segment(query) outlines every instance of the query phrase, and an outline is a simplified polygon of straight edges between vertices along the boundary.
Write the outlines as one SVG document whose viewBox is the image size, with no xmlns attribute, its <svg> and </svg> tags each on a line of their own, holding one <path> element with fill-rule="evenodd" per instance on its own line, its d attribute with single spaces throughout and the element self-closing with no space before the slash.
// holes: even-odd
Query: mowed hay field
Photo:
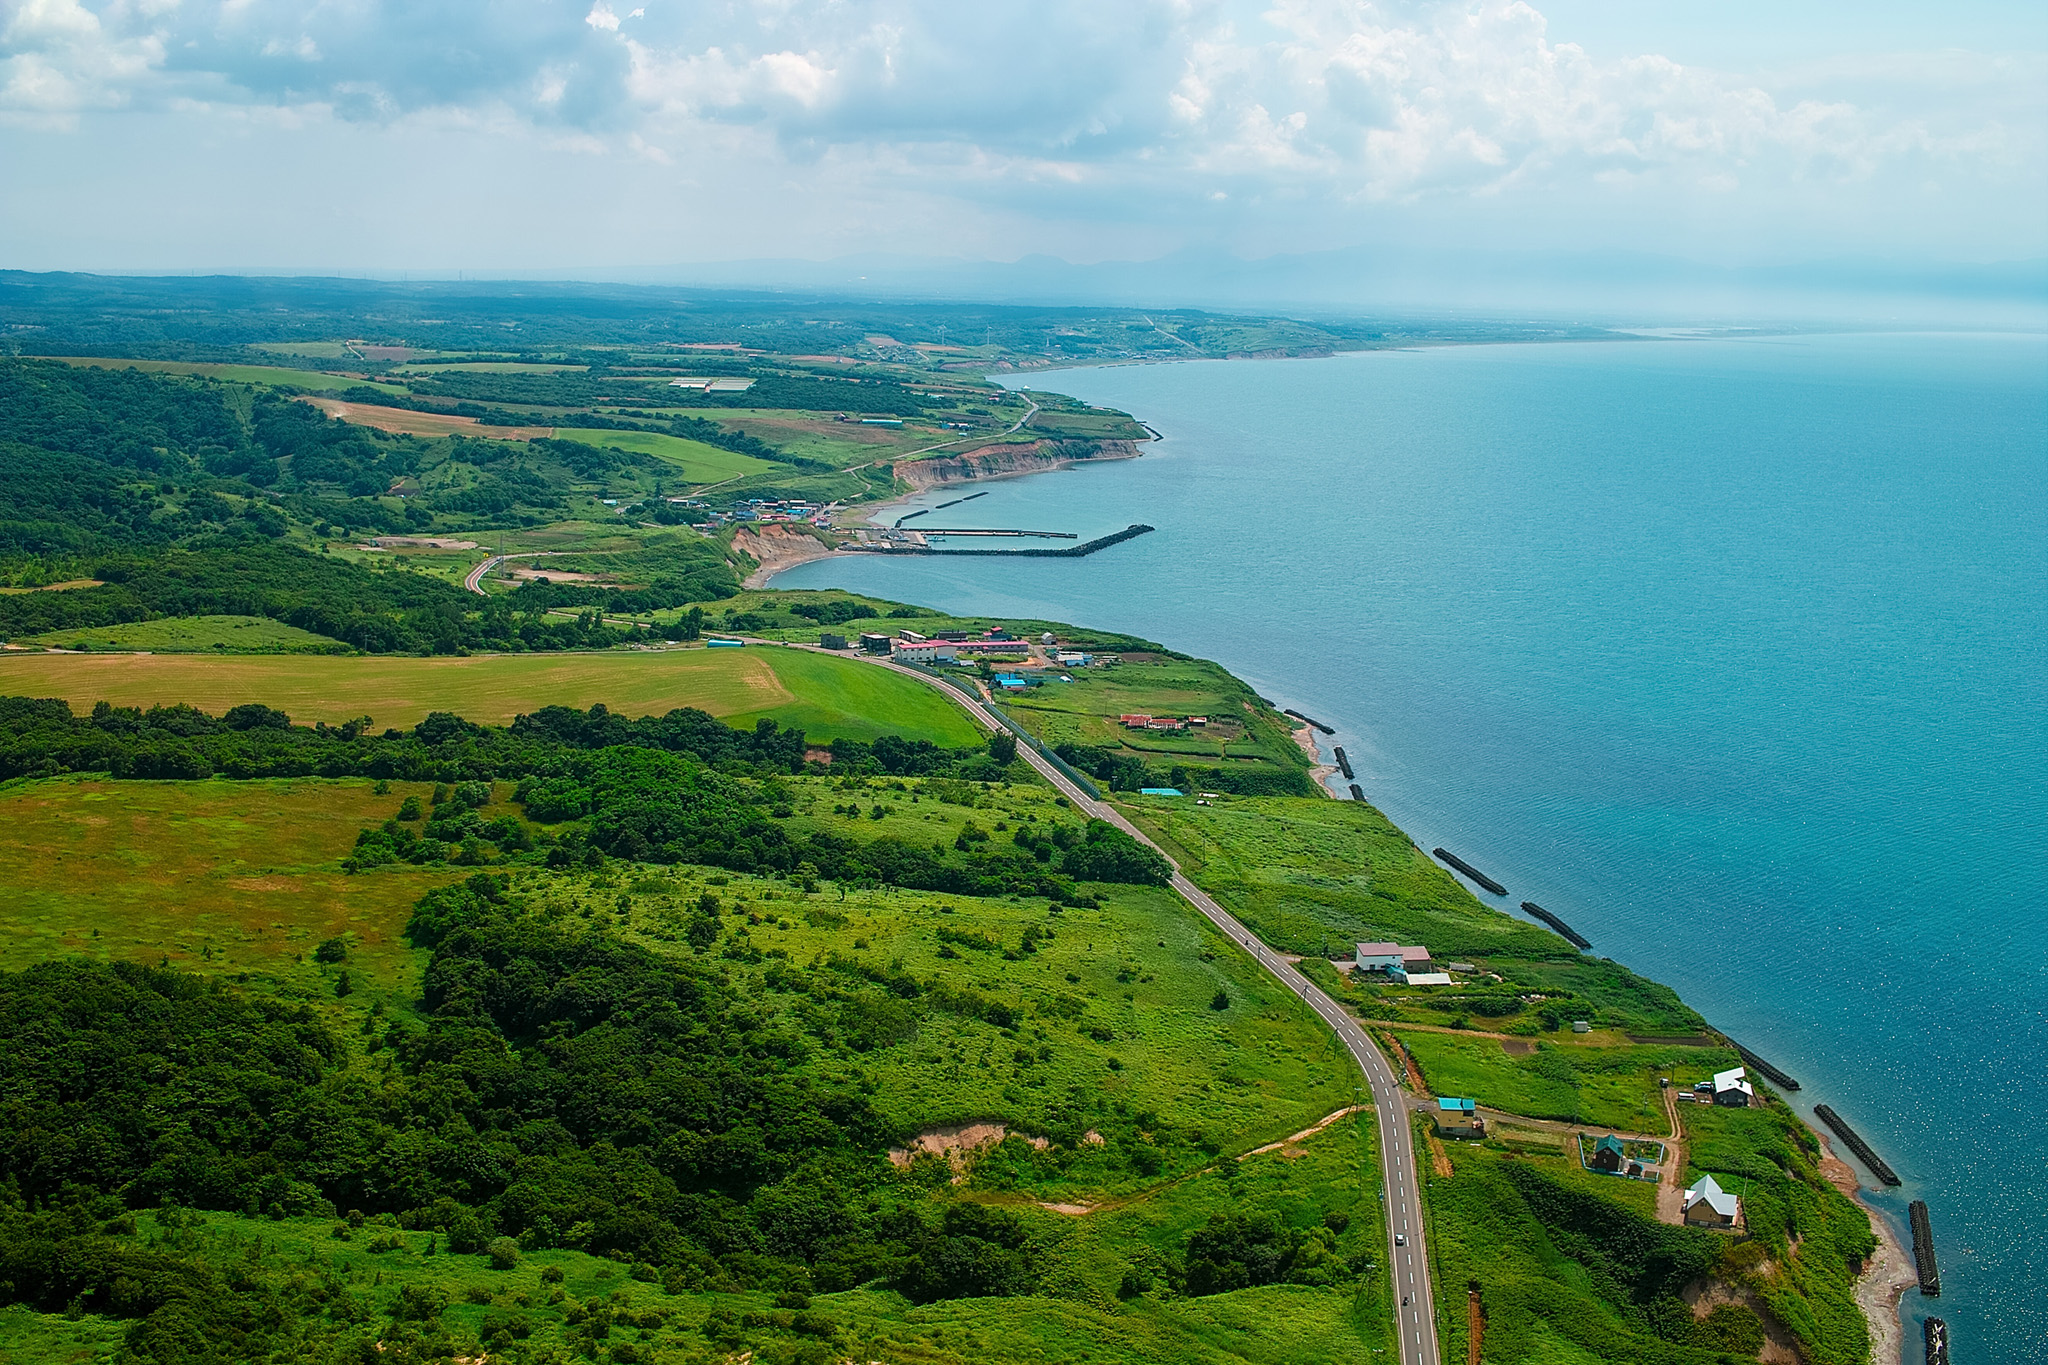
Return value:
<svg viewBox="0 0 2048 1365">
<path fill-rule="evenodd" d="M 426 800 L 430 785 L 395 783 L 380 797 L 368 779 L 167 782 L 58 779 L 11 784 L 0 791 L 0 819 L 9 833 L 0 843 L 0 884 L 7 887 L 8 912 L 0 921 L 0 968 L 13 970 L 66 954 L 173 964 L 191 970 L 298 975 L 298 957 L 329 937 L 351 936 L 350 967 L 387 987 L 410 973 L 412 952 L 399 937 L 414 902 L 429 888 L 466 877 L 472 869 L 399 865 L 352 877 L 339 866 L 361 829 L 391 817 L 408 794 Z"/>
<path fill-rule="evenodd" d="M 330 417 L 396 434 L 406 434 L 432 438 L 456 434 L 487 439 L 525 440 L 549 436 L 553 429 L 545 426 L 527 426 L 513 427 L 480 425 L 474 418 L 406 409 L 344 402 L 338 399 L 303 396 L 301 400 L 316 406 Z"/>
<path fill-rule="evenodd" d="M 766 717 L 824 743 L 839 737 L 868 740 L 890 733 L 954 748 L 979 743 L 984 736 L 972 720 L 930 686 L 886 669 L 814 652 L 750 647 L 745 649 L 475 656 L 462 658 L 276 656 L 82 655 L 41 654 L 0 657 L 0 695 L 65 698 L 80 713 L 102 700 L 125 707 L 185 703 L 214 714 L 254 701 L 285 711 L 300 723 L 337 722 L 368 714 L 379 727 L 409 727 L 434 711 L 452 711 L 478 723 L 501 724 L 550 704 L 584 708 L 599 703 L 630 717 L 694 706 L 743 729 Z"/>
<path fill-rule="evenodd" d="M 557 438 L 597 447 L 609 447 L 654 457 L 675 465 L 693 482 L 707 483 L 774 471 L 779 465 L 702 442 L 654 432 L 563 427 L 554 431 Z"/>
</svg>

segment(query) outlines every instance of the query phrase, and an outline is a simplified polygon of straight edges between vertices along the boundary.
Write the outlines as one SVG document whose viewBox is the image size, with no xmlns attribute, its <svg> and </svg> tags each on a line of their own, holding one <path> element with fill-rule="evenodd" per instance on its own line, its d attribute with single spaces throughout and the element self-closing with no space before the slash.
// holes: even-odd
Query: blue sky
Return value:
<svg viewBox="0 0 2048 1365">
<path fill-rule="evenodd" d="M 1360 0 L 876 0 L 613 0 L 381 3 L 377 0 L 0 0 L 0 266 L 36 269 L 238 268 L 609 272 L 694 262 L 880 253 L 999 261 L 1042 253 L 1075 262 L 1353 250 L 1509 257 L 1616 252 L 1743 267 L 1840 258 L 1986 263 L 2048 257 L 2048 5 L 1586 0 L 1364 3 Z"/>
</svg>

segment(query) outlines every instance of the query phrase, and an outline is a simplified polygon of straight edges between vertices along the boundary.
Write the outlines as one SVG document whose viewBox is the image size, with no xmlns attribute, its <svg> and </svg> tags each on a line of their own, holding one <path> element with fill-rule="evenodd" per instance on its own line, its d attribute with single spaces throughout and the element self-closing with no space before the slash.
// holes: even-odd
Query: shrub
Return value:
<svg viewBox="0 0 2048 1365">
<path fill-rule="evenodd" d="M 486 1249 L 493 1268 L 501 1271 L 513 1269 L 519 1263 L 520 1253 L 517 1242 L 510 1237 L 500 1236 L 490 1240 Z"/>
</svg>

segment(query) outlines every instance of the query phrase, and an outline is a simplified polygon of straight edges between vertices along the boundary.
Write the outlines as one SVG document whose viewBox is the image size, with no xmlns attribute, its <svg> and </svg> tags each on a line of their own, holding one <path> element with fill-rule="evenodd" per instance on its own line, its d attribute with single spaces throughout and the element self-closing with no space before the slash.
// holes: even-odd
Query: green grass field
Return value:
<svg viewBox="0 0 2048 1365">
<path fill-rule="evenodd" d="M 709 483 L 775 471 L 782 466 L 705 443 L 655 432 L 560 427 L 556 431 L 557 438 L 599 447 L 610 447 L 653 456 L 675 465 L 694 483 Z"/>
<path fill-rule="evenodd" d="M 63 363 L 79 366 L 112 369 L 136 369 L 156 373 L 197 376 L 239 383 L 292 387 L 315 391 L 335 391 L 358 387 L 370 387 L 396 396 L 408 392 L 403 386 L 350 377 L 282 367 L 189 362 L 67 357 L 50 357 Z"/>
<path fill-rule="evenodd" d="M 18 642 L 70 649 L 82 646 L 95 650 L 207 653 L 213 652 L 281 654 L 290 653 L 335 654 L 350 652 L 348 647 L 326 637 L 262 617 L 234 616 L 204 616 L 188 618 L 174 618 L 58 632 Z"/>
<path fill-rule="evenodd" d="M 66 954 L 139 960 L 222 974 L 253 973 L 278 985 L 315 990 L 320 971 L 297 959 L 325 939 L 346 934 L 354 938 L 353 965 L 391 990 L 413 986 L 413 952 L 397 936 L 414 900 L 426 890 L 464 875 L 456 869 L 393 867 L 365 877 L 348 877 L 338 864 L 363 826 L 389 817 L 408 794 L 426 798 L 428 787 L 399 783 L 379 797 L 368 780 L 109 782 L 67 778 L 0 786 L 0 817 L 10 834 L 0 845 L 0 882 L 9 888 L 8 913 L 0 922 L 0 968 L 18 970 L 34 962 Z"/>
<path fill-rule="evenodd" d="M 599 702 L 629 717 L 694 706 L 744 729 L 764 717 L 802 729 L 821 742 L 840 737 L 868 740 L 890 733 L 952 747 L 979 743 L 983 735 L 969 718 L 930 687 L 886 670 L 827 655 L 771 647 L 747 649 L 475 656 L 464 658 L 274 656 L 204 657 L 173 655 L 22 655 L 0 658 L 0 694 L 66 698 L 80 711 L 103 699 L 120 706 L 186 703 L 217 714 L 245 701 L 272 705 L 305 724 L 369 714 L 379 726 L 411 726 L 431 711 L 453 711 L 480 723 L 502 724 L 552 703 L 584 708 Z"/>
<path fill-rule="evenodd" d="M 1316 798 L 1233 798 L 1205 808 L 1187 802 L 1149 803 L 1134 815 L 1180 859 L 1188 872 L 1273 944 L 1293 951 L 1333 954 L 1360 940 L 1400 939 L 1454 957 L 1499 953 L 1539 958 L 1569 950 L 1555 935 L 1484 906 L 1451 875 L 1415 848 L 1401 831 L 1369 804 Z"/>
<path fill-rule="evenodd" d="M 1658 1136 L 1669 1131 L 1657 1081 L 1660 1076 L 1740 1064 L 1731 1050 L 1639 1046 L 1607 1048 L 1575 1044 L 1568 1033 L 1527 1055 L 1509 1056 L 1498 1039 L 1409 1030 L 1399 1033 L 1435 1093 L 1469 1096 L 1484 1105 L 1513 1113 Z"/>
<path fill-rule="evenodd" d="M 1252 760 L 1290 767 L 1307 766 L 1286 725 L 1247 688 L 1214 663 L 1140 652 L 1126 653 L 1116 668 L 1072 670 L 1070 684 L 1049 684 L 1009 698 L 1006 704 L 1014 719 L 1049 744 L 1069 743 L 1125 749 L 1155 762 L 1161 756 L 1209 761 Z M 1202 716 L 1207 725 L 1181 732 L 1131 731 L 1119 724 L 1118 716 L 1131 713 L 1173 717 Z"/>
</svg>

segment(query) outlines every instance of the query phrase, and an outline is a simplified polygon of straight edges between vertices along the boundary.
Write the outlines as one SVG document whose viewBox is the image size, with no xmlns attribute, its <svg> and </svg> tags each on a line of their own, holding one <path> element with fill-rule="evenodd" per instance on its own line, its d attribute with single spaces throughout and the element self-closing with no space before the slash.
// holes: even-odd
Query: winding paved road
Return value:
<svg viewBox="0 0 2048 1365">
<path fill-rule="evenodd" d="M 1171 887 L 1315 1011 L 1339 1037 L 1367 1077 L 1379 1123 L 1388 1242 L 1388 1262 L 1397 1300 L 1394 1306 L 1401 1365 L 1441 1365 L 1413 1135 L 1404 1096 L 1384 1056 L 1351 1015 L 1196 886 L 1175 864 Z M 1080 811 L 1110 822 L 1151 847 L 1159 847 L 1112 806 L 1094 800 L 1027 743 L 1019 743 L 1018 752 Z M 967 711 L 987 730 L 999 730 L 999 723 L 959 691 L 928 675 L 876 657 L 854 656 L 933 686 Z"/>
</svg>

